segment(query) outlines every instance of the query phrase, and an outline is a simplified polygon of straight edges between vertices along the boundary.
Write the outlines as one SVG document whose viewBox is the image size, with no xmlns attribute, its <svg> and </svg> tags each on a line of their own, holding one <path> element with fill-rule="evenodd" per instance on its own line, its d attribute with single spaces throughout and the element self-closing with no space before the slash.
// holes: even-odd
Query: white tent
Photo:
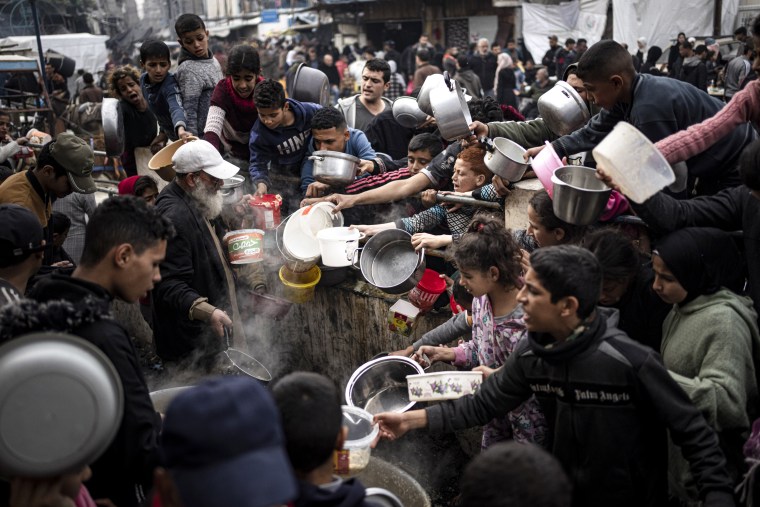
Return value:
<svg viewBox="0 0 760 507">
<path fill-rule="evenodd" d="M 108 57 L 108 50 L 105 44 L 110 36 L 96 35 L 85 33 L 77 33 L 73 34 L 49 35 L 41 36 L 43 54 L 49 49 L 62 54 L 74 60 L 78 69 L 82 68 L 96 76 L 96 72 L 103 70 Z M 37 57 L 37 44 L 35 36 L 11 36 L 0 40 L 0 47 L 16 45 L 16 48 L 8 49 L 31 49 L 31 53 L 27 53 L 23 55 Z M 70 89 L 73 84 L 73 79 L 69 79 Z"/>
</svg>

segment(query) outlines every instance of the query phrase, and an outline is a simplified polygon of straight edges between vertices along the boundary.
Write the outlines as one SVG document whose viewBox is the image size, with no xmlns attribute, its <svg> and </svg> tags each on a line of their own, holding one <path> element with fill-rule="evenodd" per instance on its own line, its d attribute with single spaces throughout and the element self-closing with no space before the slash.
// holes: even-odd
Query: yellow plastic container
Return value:
<svg viewBox="0 0 760 507">
<path fill-rule="evenodd" d="M 314 298 L 315 287 L 321 278 L 321 270 L 316 265 L 307 271 L 299 273 L 292 271 L 285 266 L 282 266 L 279 271 L 279 277 L 285 288 L 283 296 L 290 301 L 298 304 L 310 301 Z"/>
</svg>

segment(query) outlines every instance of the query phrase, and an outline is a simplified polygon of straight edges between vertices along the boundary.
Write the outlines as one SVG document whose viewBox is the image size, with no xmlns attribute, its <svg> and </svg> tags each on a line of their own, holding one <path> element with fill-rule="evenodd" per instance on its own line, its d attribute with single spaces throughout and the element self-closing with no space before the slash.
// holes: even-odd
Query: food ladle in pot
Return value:
<svg viewBox="0 0 760 507">
<path fill-rule="evenodd" d="M 230 342 L 231 331 L 226 325 L 224 328 L 224 336 L 226 341 L 227 349 L 223 352 L 235 368 L 247 375 L 263 382 L 267 382 L 271 381 L 272 377 L 270 373 L 266 367 L 253 357 L 241 351 L 231 347 Z"/>
</svg>

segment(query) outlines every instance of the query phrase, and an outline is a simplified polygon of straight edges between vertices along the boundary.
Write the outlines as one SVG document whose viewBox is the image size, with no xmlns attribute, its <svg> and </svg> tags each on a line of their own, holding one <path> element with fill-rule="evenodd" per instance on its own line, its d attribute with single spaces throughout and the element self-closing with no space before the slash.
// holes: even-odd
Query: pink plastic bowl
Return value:
<svg viewBox="0 0 760 507">
<path fill-rule="evenodd" d="M 553 184 L 551 180 L 555 170 L 564 165 L 551 145 L 547 140 L 546 147 L 533 157 L 532 168 L 538 178 L 548 193 L 551 198 L 553 195 Z"/>
</svg>

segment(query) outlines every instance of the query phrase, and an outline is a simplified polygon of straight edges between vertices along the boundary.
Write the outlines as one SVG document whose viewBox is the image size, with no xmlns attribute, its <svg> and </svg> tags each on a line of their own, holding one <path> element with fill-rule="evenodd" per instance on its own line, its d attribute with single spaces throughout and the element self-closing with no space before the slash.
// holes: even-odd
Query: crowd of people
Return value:
<svg viewBox="0 0 760 507">
<path fill-rule="evenodd" d="M 376 414 L 381 440 L 395 440 L 420 427 L 438 433 L 482 425 L 482 451 L 463 472 L 458 506 L 751 506 L 760 493 L 754 478 L 760 458 L 760 274 L 757 218 L 760 211 L 760 84 L 752 44 L 760 44 L 760 16 L 735 57 L 723 68 L 727 104 L 707 94 L 701 54 L 721 62 L 714 40 L 696 47 L 684 36 L 671 47 L 666 77 L 656 64 L 663 52 L 640 38 L 636 55 L 611 39 L 588 46 L 584 40 L 549 38 L 550 47 L 538 66 L 520 40 L 501 45 L 481 38 L 470 48 L 434 46 L 426 35 L 400 53 L 389 40 L 379 52 L 353 45 L 341 53 L 319 45 L 239 44 L 225 49 L 209 46 L 210 34 L 200 16 L 183 13 L 174 25 L 181 48 L 175 72 L 169 47 L 163 41 L 146 40 L 139 49 L 139 66 L 108 64 L 107 93 L 121 101 L 126 147 L 120 159 L 128 174 L 115 195 L 97 205 L 92 146 L 68 131 L 46 142 L 29 170 L 18 163 L 28 138 L 11 136 L 12 111 L 0 111 L 0 165 L 0 344 L 39 330 L 71 333 L 96 345 L 114 365 L 123 387 L 124 411 L 115 439 L 87 467 L 55 477 L 0 477 L 0 505 L 38 507 L 108 500 L 119 507 L 244 505 L 347 506 L 378 505 L 358 480 L 335 477 L 332 454 L 344 446 L 340 392 L 334 381 L 316 373 L 290 372 L 267 389 L 250 378 L 214 377 L 179 395 L 161 418 L 150 402 L 146 368 L 212 375 L 228 341 L 245 344 L 251 329 L 239 293 L 272 291 L 262 264 L 230 264 L 223 238 L 228 231 L 249 228 L 253 219 L 248 201 L 269 194 L 281 194 L 285 213 L 319 201 L 332 202 L 348 224 L 369 236 L 394 227 L 410 233 L 415 249 L 445 249 L 448 255 L 429 264 L 457 281 L 452 290 L 461 311 L 396 354 L 483 372 L 484 382 L 476 394 L 409 412 Z M 510 202 L 511 184 L 487 169 L 482 136 L 509 138 L 535 156 L 548 145 L 563 159 L 592 168 L 618 194 L 593 226 L 578 226 L 559 219 L 547 188 L 529 198 L 525 229 L 507 230 L 502 217 Z M 629 122 L 651 140 L 682 177 L 643 203 L 630 201 L 607 170 L 595 163 L 591 152 L 621 120 Z M 447 71 L 467 92 L 472 134 L 453 141 L 443 139 L 432 116 L 412 129 L 394 118 L 392 100 L 403 94 L 417 95 L 426 78 Z M 592 118 L 576 131 L 562 136 L 537 115 L 536 102 L 559 79 L 576 89 Z M 288 72 L 301 63 L 324 71 L 332 88 L 333 106 L 301 101 L 287 95 Z M 356 179 L 343 187 L 316 181 L 310 155 L 321 149 L 357 157 Z M 146 168 L 147 159 L 170 142 L 177 142 L 169 184 Z M 245 195 L 237 204 L 224 204 L 221 185 L 237 174 L 244 178 Z M 91 74 L 83 73 L 76 95 L 86 103 L 103 100 Z M 452 207 L 435 202 L 439 191 L 473 199 L 476 204 Z M 479 212 L 478 200 L 500 210 L 495 215 Z"/>
</svg>

